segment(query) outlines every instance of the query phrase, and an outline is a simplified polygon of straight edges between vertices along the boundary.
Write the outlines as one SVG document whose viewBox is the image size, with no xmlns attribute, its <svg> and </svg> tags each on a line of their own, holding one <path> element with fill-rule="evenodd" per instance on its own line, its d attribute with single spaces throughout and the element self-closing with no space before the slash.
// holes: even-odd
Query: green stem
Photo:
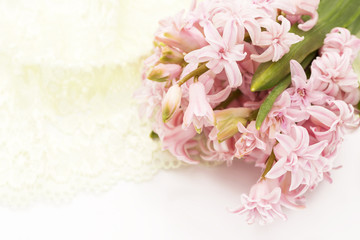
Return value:
<svg viewBox="0 0 360 240">
<path fill-rule="evenodd" d="M 257 110 L 252 111 L 248 119 L 249 122 L 257 119 L 257 116 L 259 112 L 259 109 L 255 109 Z"/>
<path fill-rule="evenodd" d="M 209 70 L 209 68 L 207 68 L 205 63 L 203 64 L 202 64 L 196 69 L 188 74 L 182 79 L 179 82 L 178 80 L 178 85 L 180 86 L 193 77 L 198 76 L 200 76 L 201 75 Z"/>
<path fill-rule="evenodd" d="M 265 179 L 266 174 L 270 171 L 274 163 L 276 158 L 275 157 L 274 152 L 272 152 L 268 159 L 266 163 L 266 166 L 264 171 L 261 177 L 263 179 Z"/>
</svg>

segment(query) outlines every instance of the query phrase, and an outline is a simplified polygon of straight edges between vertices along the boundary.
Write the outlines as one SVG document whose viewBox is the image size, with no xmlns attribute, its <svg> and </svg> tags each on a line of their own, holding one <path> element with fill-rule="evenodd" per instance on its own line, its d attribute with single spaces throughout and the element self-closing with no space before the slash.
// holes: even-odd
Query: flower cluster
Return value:
<svg viewBox="0 0 360 240">
<path fill-rule="evenodd" d="M 260 223 L 272 222 L 275 217 L 286 218 L 282 207 L 302 209 L 305 191 L 313 189 L 324 179 L 331 181 L 330 172 L 333 168 L 333 162 L 346 130 L 359 127 L 359 119 L 353 106 L 360 101 L 359 81 L 351 66 L 360 48 L 360 41 L 347 30 L 343 28 L 335 28 L 327 35 L 323 46 L 309 67 L 305 69 L 295 60 L 290 61 L 291 85 L 276 100 L 260 129 L 256 128 L 255 120 L 260 106 L 271 91 L 250 92 L 251 80 L 260 63 L 271 61 L 276 62 L 289 52 L 291 45 L 300 42 L 304 38 L 290 32 L 291 26 L 295 24 L 303 31 L 308 31 L 316 24 L 318 17 L 317 8 L 320 1 L 308 0 L 210 0 L 192 5 L 191 10 L 161 21 L 159 29 L 156 33 L 154 54 L 145 61 L 142 86 L 135 95 L 141 102 L 141 115 L 152 120 L 153 131 L 160 139 L 163 148 L 184 162 L 192 164 L 202 161 L 224 161 L 229 165 L 236 159 L 243 159 L 264 169 L 264 173 L 251 189 L 250 194 L 242 196 L 242 204 L 234 213 L 247 213 L 249 224 L 258 219 Z M 310 20 L 303 22 L 303 15 L 310 16 Z"/>
</svg>

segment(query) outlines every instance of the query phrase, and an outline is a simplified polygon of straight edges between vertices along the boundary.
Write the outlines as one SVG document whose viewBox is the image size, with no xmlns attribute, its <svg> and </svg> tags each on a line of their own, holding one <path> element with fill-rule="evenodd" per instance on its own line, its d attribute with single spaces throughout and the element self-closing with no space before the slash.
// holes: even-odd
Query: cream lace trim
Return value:
<svg viewBox="0 0 360 240">
<path fill-rule="evenodd" d="M 186 1 L 153 0 L 121 0 L 47 1 L 43 0 L 29 1 L 9 1 L 0 2 L 0 146 L 0 204 L 25 205 L 34 201 L 59 201 L 71 199 L 77 192 L 88 191 L 95 192 L 106 190 L 121 179 L 139 181 L 151 178 L 159 169 L 179 168 L 182 164 L 165 152 L 160 151 L 159 143 L 149 139 L 150 128 L 147 124 L 139 120 L 136 105 L 131 98 L 133 93 L 140 83 L 140 64 L 139 57 L 151 49 L 152 37 L 159 19 L 176 11 L 187 5 Z"/>
</svg>

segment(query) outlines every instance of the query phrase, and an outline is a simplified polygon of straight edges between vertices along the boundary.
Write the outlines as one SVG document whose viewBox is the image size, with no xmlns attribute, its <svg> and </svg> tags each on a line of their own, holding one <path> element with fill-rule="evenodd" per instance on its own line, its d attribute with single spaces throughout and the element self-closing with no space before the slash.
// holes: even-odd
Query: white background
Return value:
<svg viewBox="0 0 360 240">
<path fill-rule="evenodd" d="M 227 207 L 236 207 L 239 202 L 241 193 L 248 192 L 249 188 L 257 179 L 259 172 L 250 165 L 239 161 L 229 168 L 225 166 L 215 167 L 194 166 L 181 169 L 161 172 L 150 181 L 143 183 L 121 182 L 109 192 L 97 195 L 85 194 L 79 195 L 70 203 L 55 205 L 41 203 L 22 209 L 11 209 L 4 207 L 0 207 L 0 233 L 1 239 L 11 240 L 16 239 L 52 240 L 61 239 L 85 239 L 89 240 L 108 239 L 224 239 L 292 239 L 359 239 L 360 189 L 360 131 L 347 136 L 337 162 L 344 167 L 333 172 L 334 184 L 323 182 L 315 191 L 308 194 L 307 208 L 299 211 L 286 211 L 289 220 L 285 222 L 279 220 L 272 224 L 264 226 L 246 224 L 244 216 L 235 215 L 228 212 Z"/>
</svg>

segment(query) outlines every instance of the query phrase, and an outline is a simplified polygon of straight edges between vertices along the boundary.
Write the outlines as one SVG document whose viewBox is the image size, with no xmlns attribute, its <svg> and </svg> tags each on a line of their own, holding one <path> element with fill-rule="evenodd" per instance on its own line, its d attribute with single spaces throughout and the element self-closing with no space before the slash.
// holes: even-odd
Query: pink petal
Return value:
<svg viewBox="0 0 360 240">
<path fill-rule="evenodd" d="M 287 153 L 288 154 L 294 149 L 295 145 L 294 139 L 291 137 L 287 135 L 283 134 L 277 134 L 275 138 L 279 143 L 279 144 Z"/>
<path fill-rule="evenodd" d="M 318 20 L 319 15 L 318 14 L 317 12 L 313 12 L 315 13 L 311 16 L 312 18 L 304 23 L 298 25 L 298 28 L 303 31 L 308 31 L 313 28 L 316 24 Z"/>
<path fill-rule="evenodd" d="M 216 51 L 218 51 L 223 48 L 225 47 L 224 44 L 224 42 L 222 38 L 217 30 L 210 21 L 206 21 L 204 25 L 204 32 L 206 37 L 206 41 L 216 48 Z"/>
<path fill-rule="evenodd" d="M 283 157 L 272 166 L 271 170 L 267 173 L 265 177 L 267 178 L 274 179 L 279 177 L 283 175 L 288 171 L 286 170 L 285 170 L 284 166 L 287 160 L 287 158 L 285 157 Z"/>
<path fill-rule="evenodd" d="M 257 45 L 257 41 L 260 39 L 261 33 L 261 29 L 259 25 L 256 20 L 252 20 L 248 19 L 250 20 L 244 22 L 244 25 L 246 29 L 248 32 L 253 44 L 256 45 Z"/>
<path fill-rule="evenodd" d="M 242 83 L 242 76 L 239 68 L 236 62 L 226 62 L 224 65 L 225 71 L 228 78 L 229 84 L 230 87 L 234 88 L 239 87 Z"/>
<path fill-rule="evenodd" d="M 236 61 L 240 61 L 244 60 L 248 53 L 244 52 L 244 46 L 243 44 L 239 44 L 234 46 L 230 49 L 229 50 L 226 54 L 226 59 L 229 60 Z"/>
<path fill-rule="evenodd" d="M 271 203 L 276 203 L 280 200 L 281 194 L 281 189 L 280 187 L 276 187 L 276 188 L 272 190 L 272 192 L 267 195 L 264 199 Z"/>
<path fill-rule="evenodd" d="M 292 84 L 297 88 L 304 88 L 306 84 L 305 80 L 306 82 L 307 77 L 304 70 L 300 64 L 296 61 L 295 60 L 291 60 L 290 62 L 291 76 L 292 80 Z"/>
<path fill-rule="evenodd" d="M 219 74 L 224 68 L 224 65 L 222 64 L 222 60 L 214 59 L 212 60 L 210 60 L 206 65 L 208 68 L 212 70 L 215 74 Z"/>
<path fill-rule="evenodd" d="M 223 39 L 226 45 L 230 48 L 236 44 L 237 36 L 237 29 L 234 21 L 232 20 L 228 21 L 227 20 L 226 26 L 225 24 L 223 35 Z"/>
<path fill-rule="evenodd" d="M 302 177 L 300 172 L 291 172 L 291 184 L 289 190 L 290 191 L 292 191 L 299 187 L 303 180 L 303 177 Z"/>
<path fill-rule="evenodd" d="M 219 52 L 214 51 L 214 50 L 213 46 L 206 46 L 200 49 L 196 50 L 195 50 L 185 55 L 184 60 L 187 62 L 205 62 L 214 59 L 219 59 L 220 57 L 218 53 Z"/>
<path fill-rule="evenodd" d="M 220 103 L 226 100 L 229 96 L 231 92 L 231 87 L 227 86 L 222 90 L 217 93 L 212 95 L 208 95 L 208 99 L 211 104 L 215 104 Z"/>
<path fill-rule="evenodd" d="M 291 27 L 290 21 L 283 16 L 281 14 L 278 18 L 278 20 L 282 22 L 281 25 L 281 34 L 283 34 L 288 33 Z"/>
<path fill-rule="evenodd" d="M 321 141 L 323 142 L 319 142 L 315 144 L 308 146 L 307 150 L 307 154 L 309 154 L 313 156 L 314 156 L 315 159 L 319 157 L 323 151 L 328 145 L 329 144 L 325 141 Z"/>
<path fill-rule="evenodd" d="M 193 120 L 194 115 L 192 109 L 188 107 L 185 112 L 184 114 L 183 121 L 183 127 L 184 129 L 188 128 L 188 127 L 191 123 Z"/>
<path fill-rule="evenodd" d="M 311 115 L 311 119 L 314 123 L 324 127 L 326 127 L 330 128 L 333 124 L 336 121 L 337 117 L 333 112 L 323 107 L 319 106 L 310 106 L 307 110 L 310 115 Z"/>
<path fill-rule="evenodd" d="M 269 46 L 262 54 L 258 55 L 253 54 L 251 55 L 251 59 L 257 62 L 264 63 L 262 62 L 267 62 L 271 60 L 272 60 L 272 59 L 274 55 L 274 48 L 273 46 Z"/>
</svg>

